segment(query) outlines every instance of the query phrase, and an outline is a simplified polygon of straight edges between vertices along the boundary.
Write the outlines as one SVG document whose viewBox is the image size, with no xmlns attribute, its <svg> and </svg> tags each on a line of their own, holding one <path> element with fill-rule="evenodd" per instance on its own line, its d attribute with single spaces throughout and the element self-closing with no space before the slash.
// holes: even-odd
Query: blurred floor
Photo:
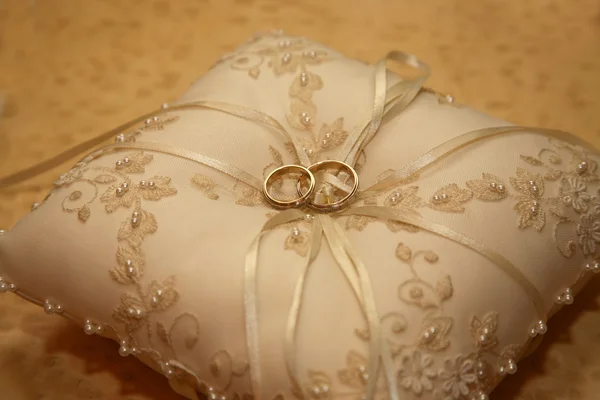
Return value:
<svg viewBox="0 0 600 400">
<path fill-rule="evenodd" d="M 434 73 L 428 85 L 454 95 L 461 102 L 514 123 L 564 129 L 577 134 L 600 147 L 600 2 L 596 0 L 459 0 L 327 0 L 280 1 L 256 0 L 104 0 L 0 0 L 0 95 L 4 95 L 4 112 L 0 122 L 0 176 L 21 169 L 177 97 L 223 53 L 229 51 L 256 32 L 279 28 L 320 41 L 350 56 L 373 62 L 390 49 L 399 49 L 417 54 L 432 66 Z M 11 296 L 0 297 L 0 386 L 9 400 L 33 399 L 176 400 L 160 377 L 130 359 L 115 366 L 116 346 L 104 340 L 85 337 L 79 329 L 41 314 L 39 310 Z M 504 381 L 494 399 L 555 400 L 598 398 L 600 387 L 600 283 L 597 279 L 584 292 L 569 312 L 551 321 L 550 336 L 534 356 L 520 364 L 520 373 Z M 56 171 L 0 193 L 0 226 L 11 226 L 44 192 Z"/>
</svg>

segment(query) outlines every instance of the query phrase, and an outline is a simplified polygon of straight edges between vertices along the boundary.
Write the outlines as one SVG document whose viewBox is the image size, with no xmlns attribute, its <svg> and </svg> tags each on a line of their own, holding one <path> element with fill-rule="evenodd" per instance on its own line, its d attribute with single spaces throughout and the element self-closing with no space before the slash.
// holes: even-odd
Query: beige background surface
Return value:
<svg viewBox="0 0 600 400">
<path fill-rule="evenodd" d="M 453 94 L 461 102 L 514 123 L 564 129 L 580 135 L 600 147 L 600 3 L 596 0 L 549 1 L 451 0 L 410 1 L 406 0 L 341 1 L 193 0 L 161 1 L 108 0 L 0 0 L 0 89 L 5 103 L 0 125 L 0 176 L 19 170 L 177 97 L 223 53 L 231 50 L 255 32 L 278 28 L 320 41 L 352 57 L 372 62 L 392 48 L 417 54 L 432 66 L 434 74 L 428 85 Z M 0 398 L 13 400 L 30 399 L 170 400 L 180 398 L 171 393 L 165 380 L 135 360 L 119 358 L 116 343 L 84 335 L 81 329 L 11 296 L 0 297 Z M 600 390 L 600 280 L 594 280 L 569 309 L 550 322 L 550 331 L 535 355 L 519 364 L 520 373 L 505 380 L 492 399 L 595 399 Z M 0 191 L 0 227 L 10 227 L 28 208 L 31 203 L 42 198 L 56 171 L 19 186 Z"/>
</svg>

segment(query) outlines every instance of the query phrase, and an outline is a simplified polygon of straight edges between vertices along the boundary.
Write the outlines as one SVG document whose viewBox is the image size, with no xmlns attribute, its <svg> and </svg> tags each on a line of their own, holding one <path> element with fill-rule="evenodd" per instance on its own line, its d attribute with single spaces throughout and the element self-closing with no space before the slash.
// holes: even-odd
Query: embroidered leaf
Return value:
<svg viewBox="0 0 600 400">
<path fill-rule="evenodd" d="M 139 129 L 149 131 L 160 131 L 164 130 L 165 126 L 172 123 L 176 122 L 180 118 L 178 116 L 166 115 L 159 115 L 161 116 L 156 116 L 145 121 L 145 125 Z"/>
<path fill-rule="evenodd" d="M 419 228 L 413 225 L 408 224 L 403 222 L 391 220 L 386 221 L 386 225 L 391 232 L 395 232 L 404 231 L 412 233 L 415 233 L 419 231 Z"/>
<path fill-rule="evenodd" d="M 129 293 L 125 293 L 121 295 L 121 304 L 114 310 L 113 315 L 114 319 L 125 324 L 128 332 L 133 333 L 144 325 L 147 320 L 147 313 L 141 300 L 135 296 Z"/>
<path fill-rule="evenodd" d="M 544 210 L 538 204 L 536 213 L 532 210 L 534 210 L 535 200 L 531 199 L 525 199 L 521 198 L 521 201 L 515 204 L 514 209 L 518 212 L 519 216 L 518 226 L 522 229 L 533 227 L 539 232 L 542 230 L 546 222 L 546 218 Z"/>
<path fill-rule="evenodd" d="M 488 312 L 481 320 L 476 316 L 472 316 L 470 324 L 470 333 L 475 343 L 477 344 L 478 348 L 486 350 L 492 349 L 498 345 L 498 339 L 495 334 L 498 326 L 498 313 L 494 312 Z"/>
<path fill-rule="evenodd" d="M 298 74 L 293 81 L 289 89 L 289 93 L 291 97 L 297 98 L 305 102 L 310 102 L 312 97 L 313 92 L 322 89 L 323 85 L 322 79 L 317 75 L 307 71 L 304 71 L 304 79 L 302 79 L 302 75 Z"/>
<path fill-rule="evenodd" d="M 282 155 L 278 150 L 271 146 L 269 146 L 269 151 L 274 161 L 274 162 L 278 167 L 283 165 L 283 159 Z"/>
<path fill-rule="evenodd" d="M 468 202 L 472 197 L 474 193 L 469 190 L 461 189 L 455 184 L 451 184 L 443 187 L 434 193 L 430 207 L 440 211 L 453 212 L 464 212 L 465 209 L 462 204 Z"/>
<path fill-rule="evenodd" d="M 253 67 L 248 71 L 248 75 L 253 78 L 257 80 L 260 75 L 260 68 L 258 67 Z"/>
<path fill-rule="evenodd" d="M 343 385 L 356 389 L 361 389 L 365 387 L 365 382 L 360 371 L 361 368 L 365 369 L 368 364 L 368 360 L 361 354 L 353 350 L 348 352 L 346 359 L 346 369 L 340 370 L 338 373 L 338 377 Z"/>
<path fill-rule="evenodd" d="M 138 185 L 139 192 L 144 200 L 153 200 L 155 201 L 167 196 L 171 196 L 176 194 L 177 190 L 170 185 L 171 179 L 168 177 L 160 176 L 154 176 L 148 180 L 148 183 L 144 186 Z M 155 183 L 152 185 L 151 183 Z"/>
<path fill-rule="evenodd" d="M 491 174 L 483 173 L 483 180 L 471 180 L 466 182 L 467 188 L 471 190 L 478 199 L 486 201 L 497 201 L 506 198 L 508 194 L 505 184 L 503 183 L 501 179 Z"/>
<path fill-rule="evenodd" d="M 213 191 L 217 186 L 213 180 L 206 176 L 200 174 L 196 174 L 192 176 L 192 183 L 205 193 L 208 198 L 212 200 L 216 200 L 219 199 L 219 195 Z"/>
<path fill-rule="evenodd" d="M 299 256 L 304 257 L 307 255 L 310 241 L 310 234 L 306 232 L 300 230 L 296 227 L 294 227 L 291 232 L 286 238 L 284 244 L 284 250 L 292 250 L 296 252 Z"/>
<path fill-rule="evenodd" d="M 123 221 L 118 232 L 117 237 L 118 241 L 126 241 L 134 248 L 139 248 L 147 236 L 157 231 L 158 227 L 155 216 L 151 213 L 144 210 L 138 209 L 135 217 L 132 216 Z M 134 224 L 133 219 L 134 217 L 136 219 Z"/>
<path fill-rule="evenodd" d="M 296 98 L 292 98 L 290 106 L 290 113 L 287 114 L 287 120 L 290 125 L 294 128 L 300 130 L 310 130 L 317 111 L 316 106 L 311 102 L 305 102 Z M 309 122 L 301 119 L 303 114 L 310 118 Z"/>
<path fill-rule="evenodd" d="M 79 209 L 77 216 L 78 214 L 78 219 L 83 222 L 86 222 L 89 218 L 91 215 L 91 211 L 89 205 L 85 204 L 82 208 Z"/>
<path fill-rule="evenodd" d="M 535 175 L 526 170 L 522 168 L 517 168 L 516 178 L 512 177 L 509 179 L 513 187 L 518 191 L 525 196 L 530 198 L 535 197 L 540 197 L 544 192 L 544 182 L 542 176 L 539 174 Z M 533 185 L 537 187 L 537 191 L 535 193 L 532 189 Z"/>
<path fill-rule="evenodd" d="M 412 258 L 412 250 L 407 246 L 402 243 L 397 244 L 396 252 L 396 256 L 401 260 L 405 262 L 410 262 Z"/>
<path fill-rule="evenodd" d="M 330 387 L 331 385 L 331 381 L 327 374 L 317 371 L 310 370 L 309 369 L 308 374 L 310 381 L 310 385 L 313 386 L 321 386 L 326 385 Z"/>
<path fill-rule="evenodd" d="M 109 271 L 112 279 L 119 283 L 127 285 L 137 282 L 142 277 L 144 266 L 144 260 L 141 254 L 123 245 L 119 245 L 117 251 L 116 257 L 117 261 L 117 266 Z"/>
<path fill-rule="evenodd" d="M 425 202 L 418 196 L 416 194 L 418 191 L 419 187 L 415 186 L 405 187 L 392 191 L 383 202 L 386 207 L 396 207 L 406 213 L 416 213 L 415 209 L 424 206 Z"/>
<path fill-rule="evenodd" d="M 171 339 L 171 343 L 175 346 L 182 342 L 187 349 L 192 349 L 197 344 L 199 336 L 199 326 L 197 318 L 193 315 L 189 313 L 183 313 L 176 317 L 169 331 L 169 336 Z M 184 334 L 183 338 L 178 337 L 180 332 Z"/>
<path fill-rule="evenodd" d="M 74 191 L 68 196 L 69 200 L 74 201 L 75 201 L 81 198 L 82 196 L 82 192 L 80 191 Z"/>
<path fill-rule="evenodd" d="M 106 203 L 105 207 L 105 211 L 109 213 L 113 212 L 121 207 L 127 208 L 131 207 L 133 203 L 136 199 L 138 195 L 136 190 L 131 188 L 125 191 L 118 195 L 117 189 L 122 189 L 122 186 L 118 184 L 113 184 L 101 195 L 100 200 L 102 203 Z"/>
<path fill-rule="evenodd" d="M 563 177 L 563 172 L 559 170 L 555 169 L 549 169 L 544 175 L 544 177 L 545 179 L 553 181 L 559 179 L 562 175 Z"/>
<path fill-rule="evenodd" d="M 346 219 L 345 228 L 347 230 L 356 229 L 354 230 L 360 231 L 364 230 L 369 223 L 377 220 L 377 218 L 368 216 L 358 215 L 351 215 Z"/>
<path fill-rule="evenodd" d="M 514 360 L 518 360 L 523 350 L 522 346 L 516 344 L 512 344 L 507 346 L 502 350 L 499 359 L 505 363 L 510 359 Z"/>
<path fill-rule="evenodd" d="M 331 124 L 332 125 L 323 124 L 320 130 L 318 138 L 318 145 L 321 151 L 329 150 L 337 147 L 344 143 L 348 136 L 348 132 L 343 129 L 343 118 L 338 118 L 338 119 Z"/>
<path fill-rule="evenodd" d="M 149 285 L 146 292 L 149 299 L 148 308 L 157 311 L 163 311 L 174 305 L 179 300 L 179 294 L 174 287 L 174 278 L 172 277 L 161 283 L 157 281 L 152 281 Z"/>
<path fill-rule="evenodd" d="M 398 289 L 400 299 L 407 304 L 414 305 L 424 309 L 434 307 L 438 307 L 440 302 L 436 294 L 431 286 L 425 282 L 417 279 L 414 279 L 403 282 Z"/>
<path fill-rule="evenodd" d="M 262 193 L 253 188 L 247 187 L 242 190 L 242 197 L 237 200 L 236 204 L 240 205 L 249 206 L 255 206 L 263 204 L 263 197 Z"/>
<path fill-rule="evenodd" d="M 96 176 L 94 179 L 95 182 L 102 184 L 106 184 L 115 182 L 117 179 L 116 177 L 106 174 L 103 174 Z"/>
<path fill-rule="evenodd" d="M 419 345 L 428 350 L 436 352 L 446 349 L 451 344 L 447 337 L 453 325 L 453 319 L 449 317 L 428 315 L 424 320 L 419 337 L 420 337 Z"/>
<path fill-rule="evenodd" d="M 150 154 L 146 154 L 141 151 L 136 153 L 125 156 L 121 161 L 122 162 L 121 166 L 116 166 L 115 170 L 125 173 L 140 173 L 145 172 L 145 166 L 153 160 L 153 156 Z M 125 159 L 129 159 L 129 162 L 125 163 Z"/>
<path fill-rule="evenodd" d="M 437 282 L 436 287 L 436 292 L 441 301 L 447 300 L 451 298 L 453 294 L 453 288 L 450 276 L 445 276 Z"/>
<path fill-rule="evenodd" d="M 553 164 L 560 164 L 562 162 L 562 158 L 558 155 L 557 154 L 553 154 L 549 157 L 549 161 Z"/>
<path fill-rule="evenodd" d="M 167 345 L 171 344 L 169 339 L 168 334 L 163 324 L 157 321 L 156 326 L 157 335 L 162 342 Z"/>
<path fill-rule="evenodd" d="M 543 165 L 543 163 L 540 159 L 530 156 L 521 155 L 520 158 L 524 161 L 530 164 L 535 166 L 539 166 Z"/>
<path fill-rule="evenodd" d="M 439 260 L 439 256 L 435 253 L 431 251 L 425 251 L 424 254 L 424 258 L 427 262 L 431 263 L 435 263 Z"/>
</svg>

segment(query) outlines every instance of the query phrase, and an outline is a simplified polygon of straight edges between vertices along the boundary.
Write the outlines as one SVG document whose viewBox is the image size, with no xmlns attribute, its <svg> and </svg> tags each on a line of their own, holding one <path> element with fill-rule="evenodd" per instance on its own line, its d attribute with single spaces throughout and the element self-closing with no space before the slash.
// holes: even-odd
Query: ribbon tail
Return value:
<svg viewBox="0 0 600 400">
<path fill-rule="evenodd" d="M 322 228 L 318 218 L 314 218 L 313 222 L 309 255 L 306 264 L 302 273 L 296 284 L 292 303 L 288 317 L 285 338 L 285 350 L 284 350 L 286 365 L 294 388 L 294 392 L 302 398 L 305 397 L 301 386 L 296 363 L 296 339 L 297 327 L 300 313 L 302 309 L 302 303 L 304 296 L 307 278 L 311 265 L 318 255 L 322 238 Z"/>
<path fill-rule="evenodd" d="M 254 398 L 258 399 L 262 399 L 260 388 L 261 380 L 259 334 L 258 321 L 257 270 L 259 252 L 261 241 L 265 233 L 278 226 L 299 219 L 304 218 L 305 214 L 298 210 L 293 209 L 281 212 L 268 220 L 253 241 L 246 255 L 244 275 L 244 296 L 245 318 L 246 337 L 252 387 Z"/>
<path fill-rule="evenodd" d="M 370 377 L 367 382 L 366 395 L 366 400 L 373 400 L 377 389 L 377 380 L 379 373 L 381 349 L 381 333 L 380 322 L 376 307 L 373 292 L 366 268 L 354 252 L 351 245 L 345 236 L 343 232 L 331 217 L 326 215 L 320 215 L 321 222 L 323 226 L 323 231 L 328 241 L 333 254 L 342 270 L 355 291 L 366 317 L 369 330 L 369 355 L 368 370 Z M 356 287 L 356 281 L 358 281 L 358 287 Z"/>
</svg>

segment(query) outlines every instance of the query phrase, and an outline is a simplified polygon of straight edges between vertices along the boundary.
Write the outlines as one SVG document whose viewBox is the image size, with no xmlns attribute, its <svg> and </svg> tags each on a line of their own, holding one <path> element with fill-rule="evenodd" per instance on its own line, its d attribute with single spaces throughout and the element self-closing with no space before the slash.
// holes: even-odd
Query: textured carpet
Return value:
<svg viewBox="0 0 600 400">
<path fill-rule="evenodd" d="M 40 161 L 178 96 L 223 53 L 231 50 L 255 32 L 278 28 L 320 41 L 353 57 L 373 62 L 392 48 L 417 54 L 432 66 L 434 74 L 428 85 L 453 95 L 462 103 L 518 124 L 558 128 L 573 132 L 600 147 L 600 3 L 596 0 L 559 1 L 545 0 L 426 0 L 327 0 L 280 1 L 254 0 L 150 0 L 0 0 L 0 104 L 5 105 L 0 123 L 0 175 L 5 175 Z M 83 399 L 114 400 L 177 400 L 165 380 L 135 360 L 119 358 L 114 342 L 85 336 L 82 330 L 56 317 L 51 317 L 14 296 L 0 297 L 0 398 L 11 400 L 60 400 Z M 596 399 L 600 390 L 600 282 L 597 278 L 579 295 L 575 304 L 550 322 L 550 330 L 537 352 L 519 364 L 519 373 L 504 380 L 492 399 L 551 400 Z M 57 170 L 0 193 L 0 226 L 9 227 L 28 210 L 31 203 L 42 198 Z"/>
</svg>

